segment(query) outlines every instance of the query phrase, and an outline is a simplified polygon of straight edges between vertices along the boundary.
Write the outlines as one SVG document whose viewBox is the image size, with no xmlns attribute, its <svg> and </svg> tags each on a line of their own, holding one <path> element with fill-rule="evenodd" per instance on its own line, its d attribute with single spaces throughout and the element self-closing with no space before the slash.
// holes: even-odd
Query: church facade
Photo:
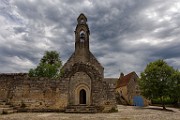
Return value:
<svg viewBox="0 0 180 120">
<path fill-rule="evenodd" d="M 77 25 L 75 31 L 75 50 L 74 52 L 67 61 L 62 68 L 63 72 L 62 77 L 58 80 L 52 80 L 45 78 L 31 78 L 26 74 L 0 74 L 0 82 L 3 84 L 0 84 L 0 101 L 5 102 L 14 106 L 17 110 L 38 111 L 52 111 L 79 112 L 109 112 L 116 111 L 117 107 L 116 108 L 115 93 L 115 87 L 109 84 L 105 81 L 104 74 L 104 70 L 103 66 L 102 66 L 91 52 L 89 48 L 89 40 L 90 31 L 87 23 L 87 19 L 84 14 L 80 14 L 77 20 Z"/>
</svg>

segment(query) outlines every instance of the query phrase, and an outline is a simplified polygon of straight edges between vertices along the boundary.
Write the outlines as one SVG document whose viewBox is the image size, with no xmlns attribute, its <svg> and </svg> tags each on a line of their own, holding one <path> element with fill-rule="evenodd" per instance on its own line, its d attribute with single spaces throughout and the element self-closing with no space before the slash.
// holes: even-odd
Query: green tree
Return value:
<svg viewBox="0 0 180 120">
<path fill-rule="evenodd" d="M 171 80 L 169 84 L 170 84 L 170 98 L 174 101 L 175 105 L 179 105 L 178 104 L 180 101 L 180 73 L 177 69 L 171 77 Z"/>
<path fill-rule="evenodd" d="M 169 84 L 172 78 L 172 74 L 173 74 L 175 70 L 164 61 L 162 60 L 159 60 L 152 62 L 147 65 L 144 71 L 144 72 L 141 73 L 141 76 L 139 80 L 139 84 L 141 91 L 142 95 L 150 99 L 160 99 L 164 110 L 165 108 L 166 110 L 165 106 L 164 101 L 167 96 L 168 98 L 171 93 L 170 92 L 170 84 Z"/>
<path fill-rule="evenodd" d="M 40 61 L 39 65 L 34 69 L 30 69 L 29 72 L 29 76 L 32 77 L 41 77 L 56 78 L 60 76 L 61 74 L 61 70 L 62 62 L 61 62 L 59 54 L 55 51 L 46 51 L 43 57 Z"/>
</svg>

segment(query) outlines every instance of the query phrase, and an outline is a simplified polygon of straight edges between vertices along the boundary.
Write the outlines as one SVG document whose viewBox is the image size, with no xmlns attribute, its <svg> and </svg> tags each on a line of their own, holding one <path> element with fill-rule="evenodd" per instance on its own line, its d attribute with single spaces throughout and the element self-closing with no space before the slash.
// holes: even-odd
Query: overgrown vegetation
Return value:
<svg viewBox="0 0 180 120">
<path fill-rule="evenodd" d="M 161 60 L 157 60 L 148 64 L 145 69 L 144 72 L 141 73 L 141 76 L 139 80 L 139 83 L 142 95 L 143 95 L 149 99 L 154 100 L 155 100 L 161 103 L 163 107 L 163 109 L 167 109 L 165 107 L 165 103 L 167 100 L 168 97 L 171 101 L 173 101 L 177 104 L 179 103 L 180 95 L 180 72 L 167 64 L 165 61 Z"/>
</svg>

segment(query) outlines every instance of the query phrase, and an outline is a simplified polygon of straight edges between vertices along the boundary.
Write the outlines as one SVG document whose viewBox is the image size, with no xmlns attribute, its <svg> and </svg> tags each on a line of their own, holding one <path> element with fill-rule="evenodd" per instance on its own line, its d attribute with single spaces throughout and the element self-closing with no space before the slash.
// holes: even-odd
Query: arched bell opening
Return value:
<svg viewBox="0 0 180 120">
<path fill-rule="evenodd" d="M 85 40 L 85 33 L 82 29 L 80 32 L 80 42 L 84 42 Z"/>
</svg>

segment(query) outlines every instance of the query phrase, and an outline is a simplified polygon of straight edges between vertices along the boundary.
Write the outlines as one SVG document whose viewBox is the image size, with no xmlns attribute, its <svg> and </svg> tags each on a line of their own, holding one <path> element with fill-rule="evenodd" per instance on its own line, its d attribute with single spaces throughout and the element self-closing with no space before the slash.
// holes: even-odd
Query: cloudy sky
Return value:
<svg viewBox="0 0 180 120">
<path fill-rule="evenodd" d="M 74 32 L 77 22 L 76 20 L 80 13 L 84 13 L 88 19 L 88 24 L 91 32 L 90 39 L 90 49 L 104 67 L 105 69 L 105 77 L 118 77 L 120 72 L 124 72 L 126 74 L 132 71 L 136 71 L 138 74 L 143 71 L 147 63 L 151 62 L 158 59 L 163 59 L 170 65 L 177 69 L 180 69 L 180 0 L 75 0 L 0 0 L 0 73 L 21 72 L 27 72 L 30 68 L 34 68 L 39 62 L 45 51 L 50 50 L 55 50 L 59 52 L 64 64 L 74 50 Z"/>
</svg>

